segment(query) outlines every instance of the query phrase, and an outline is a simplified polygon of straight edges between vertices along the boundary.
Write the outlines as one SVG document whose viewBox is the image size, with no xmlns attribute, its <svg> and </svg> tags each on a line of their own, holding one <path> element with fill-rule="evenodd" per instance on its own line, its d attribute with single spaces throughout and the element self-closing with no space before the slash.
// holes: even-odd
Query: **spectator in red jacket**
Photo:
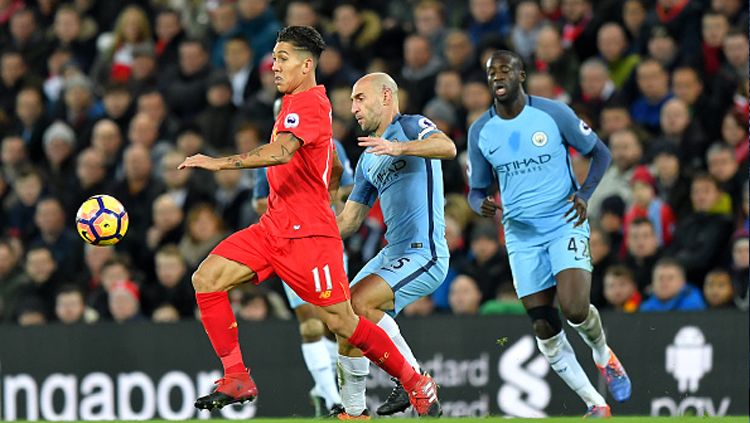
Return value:
<svg viewBox="0 0 750 423">
<path fill-rule="evenodd" d="M 631 222 L 640 217 L 646 217 L 651 221 L 655 229 L 660 246 L 668 246 L 671 242 L 676 220 L 674 213 L 669 205 L 656 196 L 656 180 L 647 167 L 642 165 L 636 168 L 631 179 L 631 184 L 633 192 L 633 203 L 626 213 L 624 221 L 625 232 L 624 237 L 627 244 L 628 227 Z"/>
</svg>

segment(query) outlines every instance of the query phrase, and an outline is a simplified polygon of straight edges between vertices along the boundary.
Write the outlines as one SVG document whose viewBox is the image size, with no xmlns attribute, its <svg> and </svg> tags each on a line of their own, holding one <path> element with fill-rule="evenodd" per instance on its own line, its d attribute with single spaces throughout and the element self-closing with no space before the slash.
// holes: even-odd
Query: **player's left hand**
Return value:
<svg viewBox="0 0 750 423">
<path fill-rule="evenodd" d="M 202 154 L 196 154 L 185 159 L 177 168 L 181 170 L 187 168 L 201 168 L 206 169 L 212 171 L 216 171 L 221 169 L 219 161 L 212 157 L 207 156 Z"/>
<path fill-rule="evenodd" d="M 382 155 L 399 156 L 403 153 L 402 143 L 389 141 L 381 137 L 375 137 L 367 136 L 365 137 L 358 137 L 358 145 L 361 147 L 366 147 L 368 152 L 378 156 Z"/>
<path fill-rule="evenodd" d="M 587 202 L 575 194 L 573 194 L 568 198 L 568 202 L 572 204 L 571 208 L 565 213 L 564 218 L 568 218 L 566 223 L 569 223 L 577 219 L 573 227 L 578 227 L 584 223 L 587 217 Z"/>
</svg>

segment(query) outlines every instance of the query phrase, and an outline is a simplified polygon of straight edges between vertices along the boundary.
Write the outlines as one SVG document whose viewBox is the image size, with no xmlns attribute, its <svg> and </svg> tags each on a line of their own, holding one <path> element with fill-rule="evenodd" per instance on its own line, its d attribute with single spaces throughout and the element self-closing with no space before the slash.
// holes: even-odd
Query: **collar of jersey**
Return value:
<svg viewBox="0 0 750 423">
<path fill-rule="evenodd" d="M 489 109 L 490 117 L 491 118 L 496 116 L 501 119 L 503 119 L 503 118 L 499 116 L 496 112 L 494 105 L 494 100 L 493 98 L 493 102 Z M 531 104 L 531 97 L 529 94 L 525 94 L 527 103 L 524 107 L 524 108 L 530 106 Z"/>
<path fill-rule="evenodd" d="M 403 116 L 399 113 L 397 113 L 389 125 L 381 136 L 384 138 L 394 123 L 395 123 Z M 374 132 L 369 135 L 374 136 Z"/>
</svg>

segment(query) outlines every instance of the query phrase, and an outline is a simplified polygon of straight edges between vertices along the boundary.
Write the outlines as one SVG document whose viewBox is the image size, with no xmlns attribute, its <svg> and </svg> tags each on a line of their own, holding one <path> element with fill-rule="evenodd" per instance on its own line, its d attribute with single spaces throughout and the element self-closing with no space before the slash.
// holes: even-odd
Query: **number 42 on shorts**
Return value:
<svg viewBox="0 0 750 423">
<path fill-rule="evenodd" d="M 572 236 L 569 240 L 567 250 L 572 251 L 575 256 L 575 260 L 584 260 L 590 258 L 589 247 L 589 243 L 587 239 L 578 239 L 578 240 Z M 579 256 L 579 244 L 580 246 L 581 256 Z"/>
</svg>

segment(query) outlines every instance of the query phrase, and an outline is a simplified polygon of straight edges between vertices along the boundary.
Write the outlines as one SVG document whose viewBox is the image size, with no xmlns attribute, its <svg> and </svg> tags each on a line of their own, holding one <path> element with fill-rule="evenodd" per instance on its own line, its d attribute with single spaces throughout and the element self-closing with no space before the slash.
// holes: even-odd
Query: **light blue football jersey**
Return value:
<svg viewBox="0 0 750 423">
<path fill-rule="evenodd" d="M 449 253 L 445 237 L 444 202 L 443 180 L 440 160 L 409 156 L 392 157 L 387 155 L 377 156 L 365 151 L 360 158 L 355 169 L 355 186 L 348 199 L 371 207 L 378 197 L 387 228 L 385 236 L 388 243 L 384 250 L 389 257 L 405 253 L 417 253 L 430 257 L 448 257 Z M 431 121 L 420 115 L 404 115 L 398 114 L 381 137 L 393 141 L 421 140 L 438 131 Z"/>
<path fill-rule="evenodd" d="M 565 226 L 564 214 L 571 206 L 567 198 L 579 188 L 572 170 L 568 145 L 585 155 L 592 150 L 598 139 L 597 135 L 564 103 L 534 96 L 527 96 L 527 103 L 519 115 L 512 119 L 503 119 L 496 114 L 493 106 L 470 126 L 468 142 L 470 188 L 475 189 L 488 189 L 497 179 L 503 207 L 503 222 L 508 246 L 521 245 L 535 245 L 548 241 L 555 236 L 556 231 Z"/>
</svg>

